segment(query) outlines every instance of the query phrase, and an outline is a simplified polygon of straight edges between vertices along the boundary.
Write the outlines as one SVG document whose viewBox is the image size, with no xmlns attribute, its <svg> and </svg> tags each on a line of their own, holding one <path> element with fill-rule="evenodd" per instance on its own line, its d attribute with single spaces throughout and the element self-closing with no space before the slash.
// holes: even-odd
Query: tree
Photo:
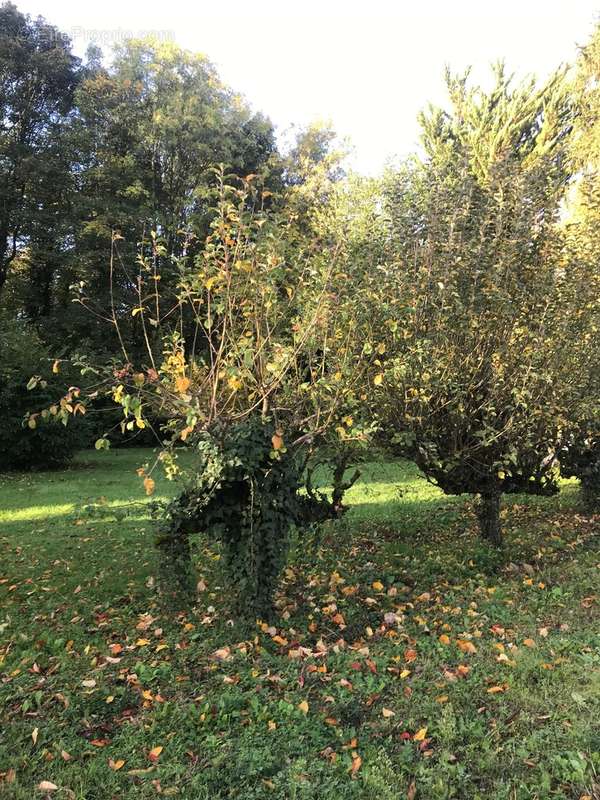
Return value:
<svg viewBox="0 0 600 800">
<path fill-rule="evenodd" d="M 598 398 L 600 394 L 599 345 L 600 317 L 599 313 L 600 279 L 598 264 L 600 260 L 600 125 L 598 121 L 600 110 L 600 25 L 587 45 L 581 51 L 572 88 L 574 105 L 577 111 L 569 151 L 575 179 L 571 188 L 564 222 L 571 262 L 577 263 L 585 276 L 585 289 L 579 297 L 579 316 L 585 319 L 585 324 L 580 324 L 580 344 L 582 353 L 577 362 L 572 364 L 578 385 L 577 400 L 569 421 L 560 455 L 561 473 L 566 477 L 576 477 L 580 480 L 583 505 L 587 511 L 594 513 L 600 511 L 600 412 L 598 408 Z"/>
<path fill-rule="evenodd" d="M 532 80 L 515 86 L 500 64 L 495 70 L 495 86 L 489 93 L 469 85 L 468 75 L 458 78 L 447 75 L 450 111 L 431 108 L 422 118 L 424 159 L 412 161 L 388 182 L 387 197 L 393 258 L 381 291 L 382 330 L 389 331 L 385 365 L 377 379 L 384 428 L 403 452 L 413 458 L 428 479 L 450 494 L 479 494 L 478 517 L 482 537 L 497 545 L 501 543 L 500 501 L 503 491 L 550 472 L 570 400 L 568 367 L 574 339 L 575 284 L 571 282 L 570 265 L 564 262 L 564 241 L 557 224 L 569 176 L 566 154 L 572 112 L 561 74 L 539 89 Z"/>
<path fill-rule="evenodd" d="M 82 283 L 82 295 L 99 312 L 108 305 L 110 291 L 126 305 L 135 297 L 136 287 L 122 271 L 120 283 L 109 287 L 107 258 L 113 230 L 122 237 L 119 252 L 124 263 L 135 264 L 141 241 L 149 251 L 151 230 L 160 236 L 162 247 L 158 261 L 165 302 L 173 301 L 178 275 L 172 259 L 199 252 L 209 229 L 212 211 L 210 194 L 214 181 L 213 167 L 222 162 L 233 176 L 270 173 L 270 161 L 276 149 L 272 124 L 264 116 L 252 113 L 244 100 L 224 85 L 206 57 L 186 51 L 173 44 L 146 39 L 131 40 L 118 47 L 112 64 L 105 68 L 96 53 L 89 61 L 86 74 L 77 93 L 78 117 L 73 134 L 79 154 L 78 195 L 80 202 L 75 242 L 77 257 L 69 277 L 69 284 Z M 131 319 L 127 335 L 144 346 L 138 319 Z M 79 326 L 89 325 L 89 315 L 80 317 Z"/>
<path fill-rule="evenodd" d="M 152 234 L 153 252 L 138 259 L 137 296 L 126 312 L 139 319 L 147 349 L 142 356 L 130 350 L 128 341 L 120 332 L 124 308 L 111 305 L 109 313 L 122 344 L 122 358 L 107 370 L 95 369 L 100 378 L 87 396 L 109 395 L 122 410 L 122 431 L 148 428 L 158 416 L 164 421 L 156 436 L 162 443 L 160 459 L 169 476 L 182 481 L 184 489 L 161 513 L 159 544 L 168 585 L 178 590 L 190 585 L 190 534 L 201 532 L 219 540 L 241 610 L 268 615 L 293 526 L 302 529 L 335 509 L 318 495 L 303 496 L 305 454 L 339 421 L 339 410 L 355 406 L 368 360 L 363 355 L 366 332 L 358 325 L 346 328 L 355 300 L 343 290 L 346 282 L 343 231 L 292 259 L 285 239 L 291 223 L 283 211 L 265 211 L 265 193 L 255 175 L 234 185 L 218 170 L 215 214 L 203 249 L 195 256 L 178 258 L 179 288 L 175 305 L 161 312 L 162 281 L 157 281 L 157 258 L 165 246 L 158 234 Z M 182 443 L 194 454 L 191 467 L 182 467 L 178 455 Z M 149 494 L 154 487 L 150 469 L 142 474 Z M 70 410 L 61 404 L 60 415 L 67 419 Z M 195 323 L 190 331 L 185 320 L 190 315 Z M 96 446 L 107 446 L 106 436 Z M 120 242 L 115 236 L 113 254 Z"/>
<path fill-rule="evenodd" d="M 52 186 L 49 182 L 49 161 L 56 165 L 55 142 L 73 107 L 73 97 L 78 78 L 78 61 L 71 53 L 69 39 L 40 17 L 34 20 L 20 13 L 12 3 L 4 3 L 0 8 L 0 137 L 0 293 L 6 283 L 11 265 L 19 253 L 20 247 L 28 242 L 36 225 L 40 223 L 48 204 L 48 195 Z"/>
</svg>

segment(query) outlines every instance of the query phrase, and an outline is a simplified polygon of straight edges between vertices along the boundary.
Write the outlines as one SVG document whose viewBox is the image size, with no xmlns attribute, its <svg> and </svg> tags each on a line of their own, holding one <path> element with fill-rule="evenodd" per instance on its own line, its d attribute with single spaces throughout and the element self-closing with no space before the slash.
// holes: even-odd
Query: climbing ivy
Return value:
<svg viewBox="0 0 600 800">
<path fill-rule="evenodd" d="M 198 462 L 188 486 L 166 507 L 157 544 L 162 552 L 163 579 L 169 589 L 189 591 L 192 586 L 190 535 L 200 532 L 221 545 L 223 562 L 234 597 L 234 605 L 239 613 L 246 612 L 264 617 L 269 615 L 279 574 L 286 561 L 292 528 L 303 529 L 314 521 L 334 515 L 333 506 L 324 498 L 299 494 L 303 481 L 303 464 L 298 452 L 286 449 L 273 421 L 266 421 L 260 418 L 248 418 L 239 424 L 201 433 L 193 445 Z"/>
</svg>

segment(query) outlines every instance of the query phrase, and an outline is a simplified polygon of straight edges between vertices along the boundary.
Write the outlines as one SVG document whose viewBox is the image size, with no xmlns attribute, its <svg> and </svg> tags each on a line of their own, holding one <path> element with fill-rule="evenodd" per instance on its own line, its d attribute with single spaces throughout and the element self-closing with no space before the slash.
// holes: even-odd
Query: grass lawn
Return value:
<svg viewBox="0 0 600 800">
<path fill-rule="evenodd" d="M 503 510 L 507 544 L 505 554 L 495 553 L 477 542 L 469 501 L 444 497 L 405 463 L 370 464 L 348 498 L 353 506 L 343 521 L 325 526 L 319 540 L 299 541 L 282 580 L 276 621 L 248 626 L 232 618 L 215 548 L 197 541 L 198 601 L 192 612 L 166 609 L 157 594 L 153 528 L 135 469 L 151 456 L 147 450 L 83 453 L 71 470 L 54 473 L 0 476 L 0 797 L 23 800 L 49 795 L 60 800 L 112 800 L 171 797 L 189 800 L 250 799 L 389 800 L 600 798 L 600 520 L 577 514 L 575 485 L 568 483 L 556 499 L 510 497 Z M 174 488 L 158 480 L 158 496 Z"/>
</svg>

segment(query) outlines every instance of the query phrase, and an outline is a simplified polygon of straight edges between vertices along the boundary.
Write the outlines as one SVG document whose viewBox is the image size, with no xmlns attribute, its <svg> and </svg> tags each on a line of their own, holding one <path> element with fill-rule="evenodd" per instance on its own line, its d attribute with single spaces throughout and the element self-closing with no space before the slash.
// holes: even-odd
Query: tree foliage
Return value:
<svg viewBox="0 0 600 800">
<path fill-rule="evenodd" d="M 564 243 L 557 225 L 568 176 L 566 145 L 571 125 L 571 105 L 560 74 L 538 89 L 531 81 L 515 86 L 500 65 L 491 92 L 469 86 L 468 77 L 447 77 L 451 111 L 432 109 L 422 119 L 425 159 L 414 162 L 390 180 L 387 192 L 394 255 L 385 286 L 390 346 L 380 393 L 387 429 L 392 431 L 403 452 L 412 456 L 428 478 L 449 494 L 471 493 L 480 495 L 479 517 L 483 536 L 499 544 L 499 497 L 508 487 L 546 480 L 569 406 L 568 377 L 565 371 L 573 341 L 572 316 L 576 309 L 569 265 L 564 263 Z"/>
</svg>

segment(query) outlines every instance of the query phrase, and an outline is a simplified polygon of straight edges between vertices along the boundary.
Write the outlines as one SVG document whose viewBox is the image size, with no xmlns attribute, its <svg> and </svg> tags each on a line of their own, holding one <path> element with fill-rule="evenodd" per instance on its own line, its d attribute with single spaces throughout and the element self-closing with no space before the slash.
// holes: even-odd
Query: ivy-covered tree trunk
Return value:
<svg viewBox="0 0 600 800">
<path fill-rule="evenodd" d="M 496 547 L 500 547 L 503 543 L 500 519 L 500 505 L 501 493 L 499 489 L 495 487 L 481 493 L 477 508 L 477 514 L 480 530 L 481 537 L 488 542 Z"/>
</svg>

